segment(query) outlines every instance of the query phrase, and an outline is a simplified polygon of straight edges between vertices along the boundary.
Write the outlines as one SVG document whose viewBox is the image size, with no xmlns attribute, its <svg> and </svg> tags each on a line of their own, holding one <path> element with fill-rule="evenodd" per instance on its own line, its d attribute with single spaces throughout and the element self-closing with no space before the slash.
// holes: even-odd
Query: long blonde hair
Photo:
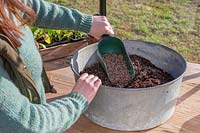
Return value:
<svg viewBox="0 0 200 133">
<path fill-rule="evenodd" d="M 7 8 L 9 15 L 14 15 L 19 21 L 21 25 L 31 25 L 35 19 L 35 12 L 29 7 L 24 4 L 19 0 L 0 0 L 0 32 L 8 37 L 12 42 L 17 47 L 21 45 L 17 38 L 23 35 L 24 34 L 20 32 L 19 27 L 14 24 L 12 20 L 10 20 L 6 11 L 5 12 L 5 8 Z M 21 12 L 25 13 L 25 17 L 20 16 L 19 12 Z"/>
</svg>

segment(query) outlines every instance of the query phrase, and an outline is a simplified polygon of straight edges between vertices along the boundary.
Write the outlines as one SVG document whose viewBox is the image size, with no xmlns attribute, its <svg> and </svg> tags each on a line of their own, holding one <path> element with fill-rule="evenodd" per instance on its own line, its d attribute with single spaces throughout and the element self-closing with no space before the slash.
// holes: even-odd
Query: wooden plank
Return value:
<svg viewBox="0 0 200 133">
<path fill-rule="evenodd" d="M 183 81 L 181 85 L 180 92 L 177 102 L 176 109 L 173 115 L 168 121 L 161 125 L 155 128 L 148 130 L 139 132 L 135 132 L 117 131 L 102 127 L 92 122 L 82 115 L 79 119 L 69 130 L 65 131 L 65 133 L 200 133 L 200 64 L 188 63 L 187 64 L 187 70 L 183 79 Z M 50 69 L 47 72 L 48 75 L 52 84 L 57 88 L 58 93 L 56 94 L 47 94 L 47 100 L 50 101 L 57 99 L 70 92 L 75 82 L 73 73 L 70 68 L 70 67 L 66 65 L 66 66 L 62 67 L 58 65 L 60 63 L 57 63 L 57 68 L 60 68 L 58 69 Z M 56 65 L 55 61 L 54 63 L 55 67 Z M 64 65 L 61 62 L 60 65 Z M 68 59 L 63 59 L 62 61 Z M 50 64 L 46 65 L 49 66 Z"/>
<path fill-rule="evenodd" d="M 72 55 L 74 52 L 88 45 L 88 44 L 87 40 L 81 40 L 83 41 L 74 42 L 60 45 L 51 47 L 49 48 L 39 50 L 40 53 L 43 60 L 44 61 L 48 61 L 61 58 L 64 57 Z"/>
</svg>

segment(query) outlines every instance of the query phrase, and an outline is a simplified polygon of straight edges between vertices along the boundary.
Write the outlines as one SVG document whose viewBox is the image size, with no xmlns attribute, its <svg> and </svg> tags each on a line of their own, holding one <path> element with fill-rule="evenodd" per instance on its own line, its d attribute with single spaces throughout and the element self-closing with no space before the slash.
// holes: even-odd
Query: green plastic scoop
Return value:
<svg viewBox="0 0 200 133">
<path fill-rule="evenodd" d="M 107 35 L 103 35 L 101 40 L 98 45 L 97 52 L 98 58 L 99 56 L 99 61 L 101 64 L 109 79 L 113 85 L 120 87 L 124 87 L 128 85 L 134 78 L 135 77 L 135 73 L 134 68 L 131 62 L 129 55 L 128 55 L 123 43 L 121 40 L 115 37 Z M 100 0 L 100 15 L 105 16 L 106 16 L 106 0 Z M 106 62 L 104 62 L 108 60 L 104 60 L 105 54 L 112 55 L 117 55 L 114 60 L 115 61 Z M 118 59 L 118 57 L 120 58 L 120 65 L 116 62 L 116 59 Z M 110 66 L 110 62 L 113 66 L 111 68 Z M 109 68 L 108 67 L 105 63 L 109 64 Z M 118 80 L 116 80 L 116 77 L 118 77 Z M 122 67 L 118 67 L 120 66 L 124 66 Z M 112 70 L 113 68 L 114 70 L 114 71 Z M 117 56 L 119 55 L 121 56 Z M 109 71 L 107 70 L 109 69 Z M 109 73 L 110 72 L 112 73 Z M 122 72 L 124 73 L 121 73 Z"/>
<path fill-rule="evenodd" d="M 111 73 L 109 73 L 108 68 L 105 61 L 103 57 L 104 54 L 111 54 L 122 55 L 123 57 L 124 64 L 126 65 L 126 69 L 128 69 L 129 79 L 129 81 L 123 83 L 123 86 L 119 84 L 115 84 L 116 86 L 123 87 L 127 86 L 134 78 L 135 77 L 135 73 L 134 68 L 132 64 L 129 56 L 122 41 L 119 39 L 118 38 L 107 35 L 103 35 L 101 41 L 98 43 L 97 54 L 99 58 L 99 62 L 100 62 L 103 68 L 107 75 L 107 76 L 111 82 L 112 83 L 111 77 L 113 79 L 111 76 Z M 116 65 L 115 67 L 117 67 Z"/>
</svg>

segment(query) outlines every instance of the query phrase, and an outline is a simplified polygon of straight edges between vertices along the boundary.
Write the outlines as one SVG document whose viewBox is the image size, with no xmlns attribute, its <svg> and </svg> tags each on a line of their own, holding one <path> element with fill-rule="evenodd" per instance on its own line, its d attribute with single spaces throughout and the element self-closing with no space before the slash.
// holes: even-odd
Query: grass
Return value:
<svg viewBox="0 0 200 133">
<path fill-rule="evenodd" d="M 177 51 L 183 55 L 187 61 L 196 63 L 200 63 L 200 4 L 199 0 L 111 0 L 107 0 L 107 16 L 113 27 L 115 32 L 115 36 L 122 39 L 137 40 L 137 39 L 159 43 L 167 46 Z M 72 0 L 68 1 L 64 0 L 48 0 L 71 8 L 75 8 L 85 13 L 95 14 L 99 13 L 99 0 Z"/>
</svg>

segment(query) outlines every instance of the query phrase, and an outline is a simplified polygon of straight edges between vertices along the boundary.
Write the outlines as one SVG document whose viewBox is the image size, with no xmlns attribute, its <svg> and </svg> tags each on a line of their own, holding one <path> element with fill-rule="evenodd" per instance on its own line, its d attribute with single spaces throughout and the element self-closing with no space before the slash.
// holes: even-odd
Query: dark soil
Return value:
<svg viewBox="0 0 200 133">
<path fill-rule="evenodd" d="M 124 56 L 121 54 L 105 54 L 102 56 L 105 63 L 107 67 L 107 70 L 110 81 L 113 85 L 120 87 L 124 87 L 128 85 L 130 80 L 131 80 L 131 78 L 129 74 L 128 68 L 125 61 L 124 60 Z"/>
<path fill-rule="evenodd" d="M 131 55 L 130 57 L 134 67 L 135 71 L 135 77 L 132 83 L 131 83 L 125 88 L 138 88 L 151 87 L 162 84 L 166 83 L 174 79 L 171 75 L 166 72 L 165 72 L 159 68 L 158 68 L 154 65 L 148 60 L 139 56 L 135 55 Z M 93 74 L 97 76 L 102 80 L 102 84 L 107 86 L 111 86 L 116 87 L 116 85 L 113 85 L 108 78 L 106 74 L 99 63 L 96 63 L 91 66 L 84 69 L 80 74 L 84 73 L 85 72 L 89 74 Z M 125 76 L 127 76 L 126 74 Z"/>
</svg>

